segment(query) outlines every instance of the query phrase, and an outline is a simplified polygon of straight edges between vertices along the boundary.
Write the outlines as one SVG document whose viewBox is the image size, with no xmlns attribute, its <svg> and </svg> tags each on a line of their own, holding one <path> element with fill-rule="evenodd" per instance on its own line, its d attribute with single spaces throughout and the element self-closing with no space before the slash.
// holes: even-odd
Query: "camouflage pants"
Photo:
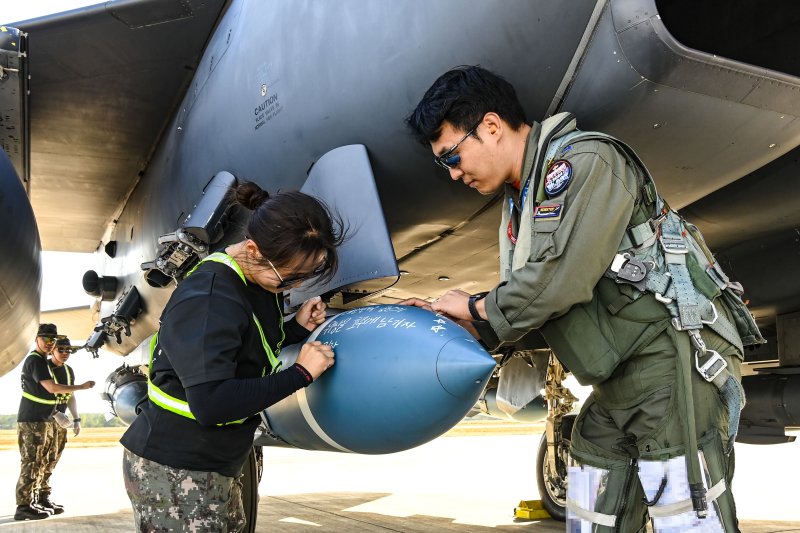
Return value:
<svg viewBox="0 0 800 533">
<path fill-rule="evenodd" d="M 49 481 L 54 469 L 59 461 L 67 441 L 67 430 L 61 427 L 57 423 L 52 422 L 54 435 L 50 446 L 46 456 L 46 463 L 44 468 L 43 475 L 39 490 L 39 494 L 45 494 L 49 495 L 51 491 Z"/>
<path fill-rule="evenodd" d="M 37 490 L 41 489 L 48 453 L 53 444 L 54 430 L 54 424 L 50 421 L 45 422 L 18 422 L 18 442 L 21 459 L 20 475 L 16 488 L 16 502 L 17 506 L 30 504 L 35 496 Z"/>
<path fill-rule="evenodd" d="M 245 525 L 241 480 L 212 472 L 194 471 L 170 467 L 140 457 L 125 449 L 123 459 L 123 476 L 127 492 L 132 505 L 136 530 L 143 533 L 162 533 L 178 531 L 232 533 L 241 531 Z"/>
</svg>

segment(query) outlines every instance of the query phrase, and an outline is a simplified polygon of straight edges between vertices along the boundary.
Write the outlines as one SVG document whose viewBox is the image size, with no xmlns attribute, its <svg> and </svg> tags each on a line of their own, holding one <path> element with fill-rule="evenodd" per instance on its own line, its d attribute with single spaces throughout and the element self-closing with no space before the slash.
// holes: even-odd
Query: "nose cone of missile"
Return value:
<svg viewBox="0 0 800 533">
<path fill-rule="evenodd" d="M 317 340 L 334 347 L 336 364 L 308 387 L 268 408 L 265 413 L 273 433 L 283 442 L 299 448 L 373 454 L 390 453 L 412 448 L 439 436 L 460 421 L 474 405 L 484 388 L 495 366 L 494 360 L 466 330 L 452 321 L 429 311 L 415 307 L 378 305 L 355 309 L 332 317 L 315 331 L 310 340 Z M 299 350 L 292 346 L 279 354 L 285 368 L 293 363 Z"/>
<path fill-rule="evenodd" d="M 455 397 L 464 399 L 473 398 L 483 390 L 487 380 L 496 364 L 493 358 L 475 341 L 465 337 L 459 337 L 451 340 L 443 347 L 438 356 L 436 364 L 437 377 L 443 388 Z"/>
</svg>

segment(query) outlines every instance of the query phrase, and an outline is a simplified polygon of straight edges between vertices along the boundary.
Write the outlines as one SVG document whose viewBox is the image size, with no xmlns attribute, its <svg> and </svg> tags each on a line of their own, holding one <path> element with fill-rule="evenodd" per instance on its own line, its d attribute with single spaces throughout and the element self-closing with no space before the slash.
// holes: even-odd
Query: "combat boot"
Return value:
<svg viewBox="0 0 800 533">
<path fill-rule="evenodd" d="M 54 503 L 50 500 L 49 493 L 41 493 L 37 495 L 37 496 L 33 504 L 33 506 L 38 508 L 50 514 L 56 515 L 61 514 L 64 512 L 63 506 Z"/>
<path fill-rule="evenodd" d="M 51 515 L 44 511 L 35 508 L 30 505 L 18 505 L 14 517 L 15 520 L 37 520 L 46 518 Z"/>
</svg>

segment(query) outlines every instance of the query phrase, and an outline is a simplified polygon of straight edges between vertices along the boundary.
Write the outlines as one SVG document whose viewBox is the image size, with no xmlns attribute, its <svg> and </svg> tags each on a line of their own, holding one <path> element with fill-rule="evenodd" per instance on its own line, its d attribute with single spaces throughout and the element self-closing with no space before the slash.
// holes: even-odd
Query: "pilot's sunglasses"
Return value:
<svg viewBox="0 0 800 533">
<path fill-rule="evenodd" d="M 277 286 L 278 289 L 286 288 L 297 283 L 313 278 L 317 277 L 324 272 L 324 267 L 320 267 L 311 273 L 284 278 L 283 278 L 271 262 L 270 260 L 265 258 L 265 259 L 276 275 L 279 278 L 280 282 Z"/>
<path fill-rule="evenodd" d="M 55 337 L 45 336 L 40 336 L 40 337 L 44 343 L 52 343 L 56 341 L 56 339 Z"/>
<path fill-rule="evenodd" d="M 60 353 L 69 353 L 72 351 L 68 348 L 59 348 L 56 350 Z"/>
<path fill-rule="evenodd" d="M 454 152 L 458 149 L 459 145 L 470 136 L 474 134 L 477 128 L 480 124 L 480 122 L 472 128 L 454 145 L 448 150 L 439 156 L 434 157 L 434 162 L 441 167 L 449 171 L 454 168 L 460 163 L 461 159 L 460 155 Z"/>
</svg>

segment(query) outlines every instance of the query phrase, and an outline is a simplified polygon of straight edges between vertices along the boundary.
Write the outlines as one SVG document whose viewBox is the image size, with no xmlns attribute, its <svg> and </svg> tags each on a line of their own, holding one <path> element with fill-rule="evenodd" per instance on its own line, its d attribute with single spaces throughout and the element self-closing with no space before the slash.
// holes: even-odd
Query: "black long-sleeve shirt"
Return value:
<svg viewBox="0 0 800 533">
<path fill-rule="evenodd" d="M 151 379 L 164 393 L 188 403 L 194 419 L 174 413 L 149 401 L 144 403 L 140 413 L 120 441 L 124 446 L 137 455 L 164 465 L 191 470 L 214 471 L 227 476 L 237 475 L 251 447 L 260 410 L 309 384 L 307 373 L 293 366 L 273 374 L 253 317 L 254 312 L 258 318 L 269 346 L 276 355 L 279 345 L 288 345 L 302 340 L 310 333 L 293 319 L 282 325 L 282 297 L 269 292 L 252 283 L 245 284 L 234 270 L 222 263 L 206 262 L 179 284 L 161 316 L 161 326 L 150 372 Z M 248 419 L 242 424 L 216 425 L 243 418 Z"/>
</svg>

